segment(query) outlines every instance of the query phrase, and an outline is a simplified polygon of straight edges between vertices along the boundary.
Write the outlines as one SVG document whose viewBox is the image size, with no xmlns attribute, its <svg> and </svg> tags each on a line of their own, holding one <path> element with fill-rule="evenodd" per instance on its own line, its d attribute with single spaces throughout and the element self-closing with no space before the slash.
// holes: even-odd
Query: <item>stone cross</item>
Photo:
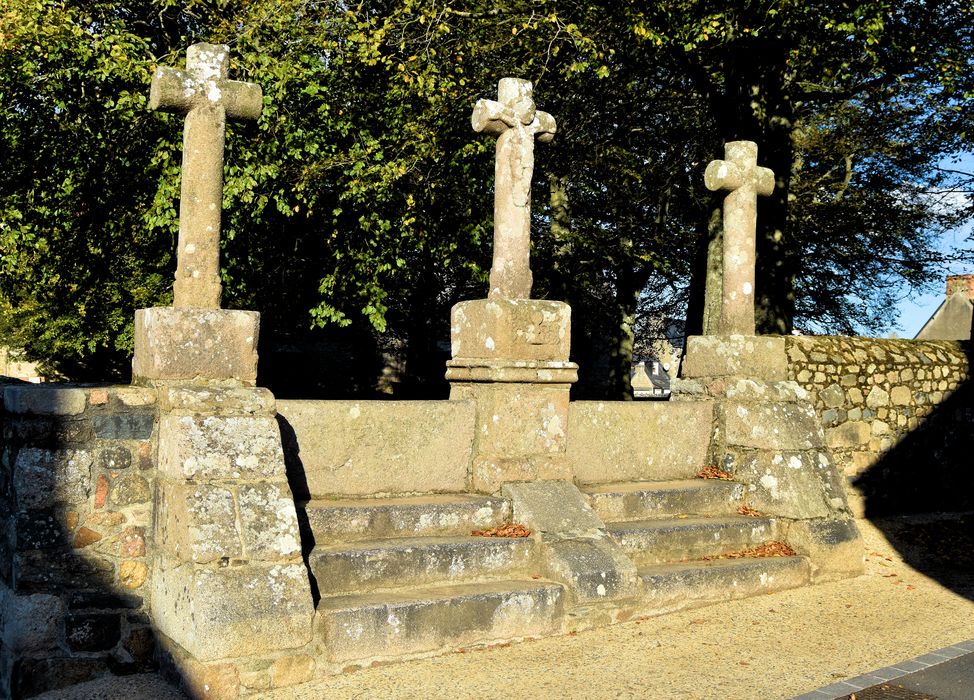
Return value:
<svg viewBox="0 0 974 700">
<path fill-rule="evenodd" d="M 473 111 L 471 122 L 475 131 L 496 135 L 494 235 L 489 297 L 512 299 L 529 299 L 533 280 L 530 268 L 530 206 L 531 184 L 534 166 L 534 139 L 550 143 L 556 131 L 556 121 L 550 114 L 536 110 L 532 95 L 532 85 L 529 81 L 513 78 L 502 78 L 498 85 L 498 101 L 479 99 Z"/>
<path fill-rule="evenodd" d="M 152 79 L 149 109 L 185 114 L 180 201 L 180 219 L 176 277 L 174 285 L 174 307 L 219 308 L 222 293 L 220 277 L 220 228 L 222 207 L 225 125 L 227 118 L 254 120 L 262 110 L 262 89 L 253 83 L 227 80 L 229 47 L 198 42 L 188 48 L 185 71 L 159 66 Z"/>
<path fill-rule="evenodd" d="M 723 285 L 718 332 L 722 335 L 755 335 L 755 319 L 754 296 L 756 245 L 757 195 L 769 196 L 774 188 L 775 180 L 773 170 L 757 166 L 757 144 L 749 141 L 734 141 L 725 144 L 725 159 L 710 162 L 705 171 L 705 185 L 710 191 L 729 190 L 723 204 Z"/>
</svg>

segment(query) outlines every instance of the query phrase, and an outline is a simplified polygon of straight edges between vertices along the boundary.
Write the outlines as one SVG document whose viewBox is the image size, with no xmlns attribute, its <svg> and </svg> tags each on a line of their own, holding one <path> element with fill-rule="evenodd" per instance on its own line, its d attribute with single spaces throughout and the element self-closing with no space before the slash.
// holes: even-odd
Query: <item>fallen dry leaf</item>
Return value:
<svg viewBox="0 0 974 700">
<path fill-rule="evenodd" d="M 761 517 L 762 513 L 746 505 L 742 505 L 737 508 L 737 513 L 741 515 L 752 517 Z"/>
<path fill-rule="evenodd" d="M 773 541 L 753 548 L 712 556 L 703 557 L 702 561 L 708 561 L 722 559 L 777 557 L 795 556 L 796 552 L 789 546 L 783 542 Z"/>
<path fill-rule="evenodd" d="M 699 471 L 696 476 L 703 479 L 709 479 L 732 480 L 732 475 L 728 472 L 723 470 L 716 466 L 708 466 Z"/>
<path fill-rule="evenodd" d="M 475 530 L 471 532 L 471 536 L 486 537 L 522 538 L 531 536 L 531 531 L 524 526 L 519 524 L 509 523 L 504 525 L 484 530 Z"/>
</svg>

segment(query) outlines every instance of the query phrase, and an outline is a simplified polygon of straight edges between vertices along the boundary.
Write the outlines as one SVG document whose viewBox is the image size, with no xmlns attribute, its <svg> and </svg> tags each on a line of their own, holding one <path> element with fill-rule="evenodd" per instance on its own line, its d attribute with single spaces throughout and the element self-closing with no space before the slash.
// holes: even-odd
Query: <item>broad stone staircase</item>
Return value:
<svg viewBox="0 0 974 700">
<path fill-rule="evenodd" d="M 458 495 L 432 495 L 421 497 L 309 502 L 305 508 L 315 544 L 308 561 L 321 597 L 318 606 L 318 632 L 325 645 L 325 655 L 332 664 L 365 663 L 388 658 L 413 656 L 470 645 L 552 635 L 560 631 L 563 608 L 563 589 L 559 584 L 538 580 L 534 541 L 528 538 L 474 537 L 470 532 L 504 525 L 510 518 L 510 502 L 500 498 Z"/>
<path fill-rule="evenodd" d="M 722 555 L 735 554 L 784 539 L 784 524 L 771 517 L 740 515 L 737 510 L 744 502 L 745 486 L 737 482 L 706 479 L 691 479 L 603 485 L 584 489 L 595 512 L 606 524 L 608 533 L 636 563 L 642 584 L 642 596 L 637 608 L 645 614 L 661 614 L 683 608 L 793 588 L 810 583 L 810 565 L 807 558 L 798 556 L 717 558 Z"/>
<path fill-rule="evenodd" d="M 317 630 L 324 658 L 338 669 L 468 647 L 557 634 L 571 630 L 573 592 L 562 583 L 544 579 L 541 538 L 474 537 L 470 534 L 518 520 L 507 498 L 460 494 L 350 500 L 313 500 L 304 505 L 307 543 L 314 545 L 307 559 L 319 591 Z M 740 515 L 737 510 L 744 500 L 744 485 L 728 481 L 693 479 L 689 480 L 600 485 L 583 489 L 586 500 L 605 525 L 605 531 L 636 564 L 640 581 L 637 599 L 612 601 L 619 620 L 805 585 L 809 580 L 809 562 L 803 557 L 713 559 L 780 539 L 782 525 L 771 518 Z"/>
</svg>

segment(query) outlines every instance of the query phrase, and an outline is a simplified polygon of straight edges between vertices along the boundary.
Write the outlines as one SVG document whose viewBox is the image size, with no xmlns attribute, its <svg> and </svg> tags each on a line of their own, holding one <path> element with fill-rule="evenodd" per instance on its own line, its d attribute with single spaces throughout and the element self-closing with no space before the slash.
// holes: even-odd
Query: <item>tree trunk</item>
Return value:
<svg viewBox="0 0 974 700">
<path fill-rule="evenodd" d="M 797 275 L 797 253 L 788 229 L 788 209 L 793 153 L 792 137 L 795 127 L 795 109 L 786 91 L 788 46 L 779 39 L 742 36 L 729 53 L 725 65 L 725 82 L 722 129 L 724 140 L 750 140 L 758 144 L 759 163 L 775 172 L 775 188 L 770 197 L 759 197 L 756 239 L 755 303 L 757 333 L 788 333 L 792 329 L 795 310 L 795 282 Z"/>
<path fill-rule="evenodd" d="M 705 221 L 701 218 L 698 227 L 696 248 L 692 265 L 685 333 L 687 337 L 695 335 L 712 335 L 716 333 L 722 287 L 722 247 L 723 243 L 722 230 L 721 207 L 718 202 L 711 210 L 709 218 Z"/>
</svg>

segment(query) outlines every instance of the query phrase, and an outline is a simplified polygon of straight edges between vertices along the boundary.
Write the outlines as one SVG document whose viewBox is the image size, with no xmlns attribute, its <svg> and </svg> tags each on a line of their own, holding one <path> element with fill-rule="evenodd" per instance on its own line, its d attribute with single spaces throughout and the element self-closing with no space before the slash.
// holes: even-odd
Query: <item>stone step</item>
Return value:
<svg viewBox="0 0 974 700">
<path fill-rule="evenodd" d="M 509 577 L 514 573 L 533 573 L 534 543 L 530 538 L 448 537 L 421 537 L 356 542 L 330 546 L 316 546 L 308 560 L 322 596 L 340 595 L 431 584 L 446 584 L 479 579 Z"/>
<path fill-rule="evenodd" d="M 636 482 L 598 485 L 583 489 L 597 515 L 605 522 L 635 521 L 659 517 L 672 517 L 679 514 L 702 515 L 732 514 L 741 503 L 744 492 L 744 485 L 736 482 L 711 479 L 689 479 L 683 480 Z"/>
<path fill-rule="evenodd" d="M 686 608 L 796 588 L 810 583 L 810 564 L 804 556 L 728 559 L 652 566 L 638 569 L 644 591 L 640 610 L 646 614 L 663 614 Z"/>
<path fill-rule="evenodd" d="M 546 582 L 519 580 L 506 580 L 366 595 L 347 596 L 321 600 L 317 613 L 319 629 L 327 658 L 334 663 L 358 662 L 363 664 L 378 660 L 533 637 L 549 636 L 560 632 L 563 613 L 563 590 L 560 585 Z"/>
<path fill-rule="evenodd" d="M 775 539 L 777 527 L 774 519 L 765 517 L 726 516 L 709 518 L 702 517 L 648 520 L 612 523 L 607 525 L 607 531 L 639 565 L 658 564 L 691 560 L 744 550 Z"/>
<path fill-rule="evenodd" d="M 503 524 L 509 520 L 511 511 L 509 502 L 503 498 L 468 495 L 426 495 L 413 497 L 364 499 L 352 500 L 313 500 L 305 504 L 308 522 L 316 543 L 325 545 L 342 542 L 402 537 L 437 536 L 467 536 L 473 530 L 483 530 Z"/>
</svg>

